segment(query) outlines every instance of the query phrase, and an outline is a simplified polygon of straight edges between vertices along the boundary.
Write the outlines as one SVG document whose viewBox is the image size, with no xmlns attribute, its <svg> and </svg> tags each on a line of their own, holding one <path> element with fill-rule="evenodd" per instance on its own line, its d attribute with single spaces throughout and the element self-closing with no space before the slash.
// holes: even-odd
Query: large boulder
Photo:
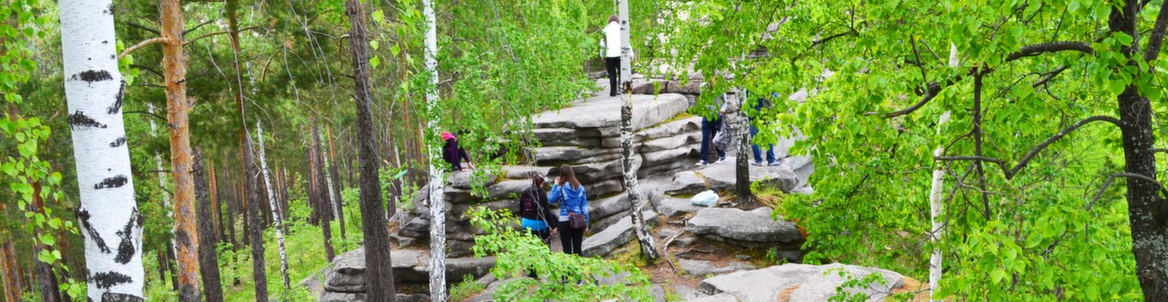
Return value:
<svg viewBox="0 0 1168 302">
<path fill-rule="evenodd" d="M 774 247 L 789 250 L 797 250 L 805 240 L 803 236 L 792 222 L 781 220 L 776 221 L 770 217 L 771 209 L 763 207 L 749 212 L 734 208 L 708 208 L 697 211 L 696 215 L 688 220 L 686 227 L 687 231 L 704 237 L 740 246 L 765 248 Z"/>
<path fill-rule="evenodd" d="M 673 174 L 672 184 L 665 186 L 665 193 L 670 195 L 693 194 L 706 190 L 709 186 L 706 181 L 705 178 L 694 171 L 681 171 Z"/>
<path fill-rule="evenodd" d="M 662 197 L 659 201 L 655 201 L 654 205 L 657 211 L 667 219 L 672 220 L 672 219 L 681 218 L 688 214 L 693 213 L 705 208 L 693 205 L 691 200 L 669 197 Z"/>
<path fill-rule="evenodd" d="M 619 135 L 614 126 L 620 124 L 620 108 L 622 104 L 621 98 L 604 96 L 592 98 L 574 103 L 573 106 L 556 111 L 545 112 L 535 116 L 533 122 L 535 128 L 566 128 L 571 129 L 594 128 L 602 129 L 602 136 L 610 137 Z M 633 119 L 632 124 L 634 131 L 658 124 L 688 109 L 688 102 L 684 96 L 679 94 L 662 94 L 658 95 L 633 95 Z"/>
<path fill-rule="evenodd" d="M 799 183 L 799 177 L 787 166 L 782 165 L 778 166 L 748 166 L 750 170 L 749 175 L 750 182 L 757 182 L 761 181 L 766 185 L 775 187 L 785 192 L 790 192 L 796 188 Z M 708 166 L 698 171 L 707 181 L 711 189 L 720 190 L 731 190 L 735 187 L 736 181 L 736 165 L 723 163 Z M 730 158 L 726 161 L 733 163 L 734 159 Z"/>
<path fill-rule="evenodd" d="M 851 294 L 862 293 L 867 295 L 869 301 L 883 301 L 892 291 L 904 288 L 904 277 L 896 272 L 880 269 L 839 264 L 831 264 L 818 266 L 799 264 L 786 264 L 757 270 L 742 271 L 710 278 L 701 282 L 699 289 L 707 294 L 729 294 L 742 301 L 778 301 L 780 294 L 787 295 L 789 302 L 826 301 L 836 294 L 838 289 L 850 278 L 859 279 L 874 273 L 882 274 L 885 282 L 875 282 L 855 287 L 841 289 Z"/>
<path fill-rule="evenodd" d="M 582 244 L 582 252 L 584 257 L 603 256 L 607 255 L 617 248 L 627 243 L 635 238 L 631 219 L 620 219 L 618 222 L 591 236 L 586 238 Z M 657 214 L 652 211 L 645 211 L 643 214 L 647 224 L 651 226 L 655 225 L 657 221 Z"/>
<path fill-rule="evenodd" d="M 364 247 L 340 254 L 333 260 L 333 269 L 326 273 L 324 287 L 326 291 L 331 292 L 363 293 L 366 289 L 365 284 L 365 272 L 366 268 Z M 417 272 L 414 268 L 427 263 L 428 257 L 420 250 L 400 249 L 393 252 L 392 262 L 393 272 L 396 282 L 425 282 L 429 280 L 427 274 Z"/>
<path fill-rule="evenodd" d="M 680 259 L 678 264 L 686 274 L 697 276 L 704 276 L 712 274 L 717 275 L 744 270 L 751 270 L 756 268 L 754 265 L 743 262 L 731 262 L 723 266 L 719 266 L 713 262 L 702 260 Z"/>
</svg>

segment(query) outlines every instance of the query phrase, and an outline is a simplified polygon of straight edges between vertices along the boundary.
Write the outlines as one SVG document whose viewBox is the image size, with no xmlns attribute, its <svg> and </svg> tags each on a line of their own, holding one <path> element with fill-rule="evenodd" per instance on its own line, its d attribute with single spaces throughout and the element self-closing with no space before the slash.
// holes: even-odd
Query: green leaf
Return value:
<svg viewBox="0 0 1168 302">
<path fill-rule="evenodd" d="M 1002 280 L 1008 276 L 1008 275 L 1004 270 L 996 269 L 990 273 L 993 283 L 998 284 L 996 283 L 1001 283 Z"/>
<path fill-rule="evenodd" d="M 370 40 L 369 43 L 370 43 L 370 47 L 375 51 L 379 49 L 379 41 L 377 40 Z"/>
<path fill-rule="evenodd" d="M 42 234 L 40 237 L 41 242 L 46 245 L 51 245 L 49 246 L 55 245 L 55 239 L 50 232 L 45 234 Z"/>
<path fill-rule="evenodd" d="M 393 44 L 390 49 L 392 54 L 396 57 L 400 52 L 400 48 L 398 44 Z"/>
<path fill-rule="evenodd" d="M 376 69 L 380 64 L 381 63 L 379 58 L 375 56 L 369 59 L 369 62 L 372 69 Z"/>
<path fill-rule="evenodd" d="M 1123 92 L 1126 87 L 1127 86 L 1125 82 L 1121 80 L 1113 80 L 1109 82 L 1109 91 L 1113 94 L 1117 95 Z"/>
</svg>

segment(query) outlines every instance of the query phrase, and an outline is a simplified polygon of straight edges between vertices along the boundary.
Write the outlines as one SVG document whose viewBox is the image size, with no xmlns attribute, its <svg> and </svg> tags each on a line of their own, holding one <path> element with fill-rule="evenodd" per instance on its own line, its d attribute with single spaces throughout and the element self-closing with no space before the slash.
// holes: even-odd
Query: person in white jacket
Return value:
<svg viewBox="0 0 1168 302">
<path fill-rule="evenodd" d="M 606 64 L 610 87 L 610 96 L 616 96 L 619 94 L 620 78 L 619 80 L 621 61 L 621 44 L 620 20 L 618 16 L 614 14 L 609 17 L 608 22 L 603 31 L 605 35 L 604 47 L 605 51 L 603 55 Z"/>
</svg>

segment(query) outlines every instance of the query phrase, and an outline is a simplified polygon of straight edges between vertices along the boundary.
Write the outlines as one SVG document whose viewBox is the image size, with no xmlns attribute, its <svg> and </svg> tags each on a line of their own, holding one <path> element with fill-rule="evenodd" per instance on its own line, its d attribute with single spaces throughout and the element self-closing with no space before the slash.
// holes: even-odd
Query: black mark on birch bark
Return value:
<svg viewBox="0 0 1168 302">
<path fill-rule="evenodd" d="M 137 224 L 136 221 L 140 219 L 137 208 L 134 208 L 129 221 L 124 225 L 122 229 L 117 232 L 117 234 L 121 239 L 118 249 L 118 253 L 114 260 L 117 262 L 123 264 L 127 264 L 132 258 L 136 252 L 136 248 L 133 239 L 133 227 Z"/>
<path fill-rule="evenodd" d="M 96 274 L 91 278 L 92 280 L 98 288 L 107 289 L 114 286 L 121 284 L 133 282 L 129 276 L 116 272 L 110 271 L 108 272 L 101 272 Z"/>
<path fill-rule="evenodd" d="M 76 74 L 71 77 L 72 80 L 81 80 L 90 83 L 101 81 L 113 80 L 112 75 L 108 71 L 102 70 L 88 70 L 80 73 Z"/>
<path fill-rule="evenodd" d="M 140 297 L 126 294 L 118 293 L 107 292 L 102 294 L 101 302 L 142 302 L 145 300 Z"/>
<path fill-rule="evenodd" d="M 81 128 L 107 128 L 107 125 L 98 122 L 92 118 L 80 111 L 78 111 L 68 117 L 68 122 L 75 130 Z"/>
<path fill-rule="evenodd" d="M 128 178 L 123 175 L 117 175 L 117 176 L 104 179 L 102 182 L 95 185 L 95 189 L 118 188 L 122 187 L 128 183 Z"/>
<path fill-rule="evenodd" d="M 109 107 L 107 113 L 112 114 L 118 113 L 123 105 L 123 100 L 126 83 L 125 81 L 121 81 L 118 93 L 116 95 L 114 104 Z"/>
<path fill-rule="evenodd" d="M 92 215 L 86 210 L 82 210 L 77 214 L 81 222 L 82 226 L 89 235 L 93 240 L 96 246 L 104 253 L 111 253 L 111 251 L 106 244 L 103 239 L 100 235 L 93 227 L 90 221 Z"/>
<path fill-rule="evenodd" d="M 119 147 L 125 144 L 127 140 L 126 137 L 122 136 L 124 137 L 120 137 L 113 142 L 110 143 L 110 147 L 113 148 Z"/>
</svg>

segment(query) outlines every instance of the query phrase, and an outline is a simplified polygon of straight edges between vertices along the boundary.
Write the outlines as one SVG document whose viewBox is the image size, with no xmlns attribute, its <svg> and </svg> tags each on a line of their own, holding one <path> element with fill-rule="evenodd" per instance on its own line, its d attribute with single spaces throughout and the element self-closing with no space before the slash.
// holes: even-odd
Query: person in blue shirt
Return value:
<svg viewBox="0 0 1168 302">
<path fill-rule="evenodd" d="M 560 207 L 558 232 L 559 232 L 564 253 L 578 255 L 582 254 L 582 243 L 584 235 L 588 229 L 587 225 L 580 229 L 572 229 L 568 223 L 570 214 L 583 214 L 586 222 L 589 217 L 587 196 L 584 188 L 578 180 L 570 165 L 565 164 L 560 167 L 560 176 L 555 178 L 553 186 L 549 194 L 549 203 Z"/>
</svg>

